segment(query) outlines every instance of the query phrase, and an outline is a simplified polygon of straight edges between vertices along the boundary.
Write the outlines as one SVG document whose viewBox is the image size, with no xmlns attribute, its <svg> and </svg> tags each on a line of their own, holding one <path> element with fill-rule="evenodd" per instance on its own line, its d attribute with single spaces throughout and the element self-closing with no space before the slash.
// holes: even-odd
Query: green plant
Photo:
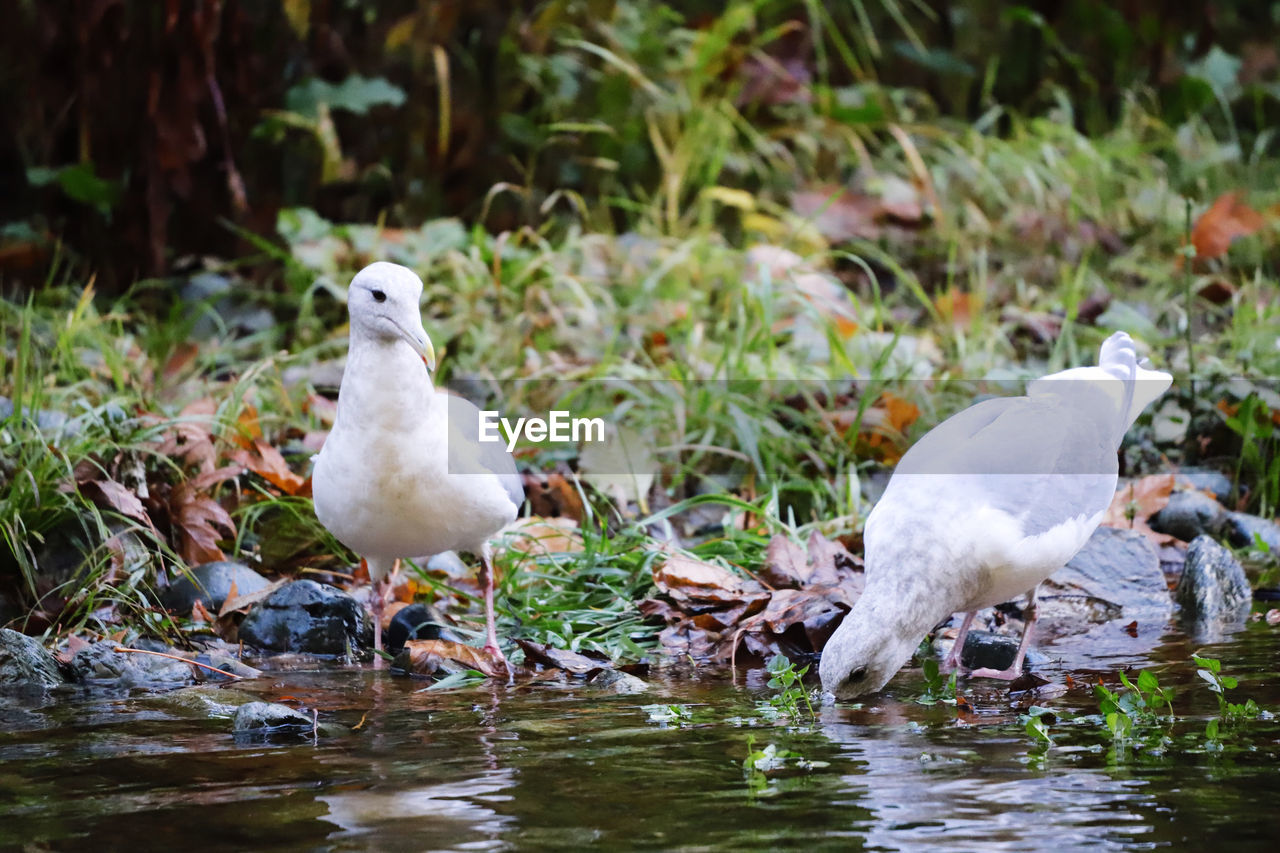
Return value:
<svg viewBox="0 0 1280 853">
<path fill-rule="evenodd" d="M 1024 728 L 1027 734 L 1045 748 L 1052 745 L 1053 741 L 1050 735 L 1050 726 L 1057 721 L 1057 714 L 1051 709 L 1041 706 L 1032 705 L 1023 716 L 1025 720 Z"/>
<path fill-rule="evenodd" d="M 1123 671 L 1118 675 L 1125 689 L 1113 692 L 1100 682 L 1095 688 L 1095 694 L 1099 700 L 1099 709 L 1106 726 L 1114 738 L 1123 739 L 1129 736 L 1137 725 L 1150 725 L 1162 722 L 1172 723 L 1175 718 L 1172 705 L 1173 691 L 1168 688 L 1161 688 L 1155 675 L 1145 670 L 1139 672 L 1135 683 Z"/>
<path fill-rule="evenodd" d="M 1274 414 L 1258 391 L 1251 391 L 1239 404 L 1234 414 L 1227 415 L 1223 423 L 1240 437 L 1241 446 L 1235 472 L 1235 488 L 1239 491 L 1242 483 L 1251 483 L 1251 503 L 1255 502 L 1260 514 L 1271 517 L 1280 505 L 1280 437 L 1275 428 Z M 1242 479 L 1247 473 L 1248 479 Z"/>
<path fill-rule="evenodd" d="M 1227 700 L 1225 691 L 1237 688 L 1239 681 L 1235 677 L 1222 673 L 1220 660 L 1216 659 L 1193 656 L 1193 661 L 1198 665 L 1197 674 L 1208 686 L 1218 700 L 1220 718 L 1227 720 L 1252 719 L 1260 715 L 1261 709 L 1255 701 L 1251 698 L 1242 703 L 1234 703 Z M 1214 726 L 1212 734 L 1207 733 L 1211 740 L 1216 738 L 1218 726 Z"/>
<path fill-rule="evenodd" d="M 748 788 L 754 794 L 762 793 L 768 786 L 770 780 L 782 775 L 808 772 L 829 766 L 828 762 L 812 760 L 793 750 L 781 749 L 772 742 L 759 749 L 755 748 L 755 736 L 749 733 L 747 737 L 747 755 L 741 765 Z"/>
<path fill-rule="evenodd" d="M 940 703 L 956 705 L 956 691 L 957 673 L 953 672 L 948 676 L 944 676 L 936 659 L 929 657 L 924 660 L 922 667 L 925 684 L 925 691 L 913 700 L 919 704 L 929 706 Z"/>
<path fill-rule="evenodd" d="M 817 716 L 802 680 L 809 668 L 807 665 L 798 669 L 785 655 L 776 655 L 768 663 L 766 669 L 770 677 L 766 685 L 779 692 L 767 701 L 767 706 L 775 713 L 796 722 L 806 718 L 814 720 Z"/>
</svg>

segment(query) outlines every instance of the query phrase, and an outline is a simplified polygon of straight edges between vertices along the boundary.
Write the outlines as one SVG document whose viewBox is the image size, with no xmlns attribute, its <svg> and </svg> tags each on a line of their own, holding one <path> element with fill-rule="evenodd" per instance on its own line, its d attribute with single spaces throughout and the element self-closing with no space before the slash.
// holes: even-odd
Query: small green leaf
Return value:
<svg viewBox="0 0 1280 853">
<path fill-rule="evenodd" d="M 1148 671 L 1144 670 L 1139 673 L 1137 684 L 1139 688 L 1147 692 L 1153 693 L 1159 690 L 1158 681 L 1154 675 Z"/>
</svg>

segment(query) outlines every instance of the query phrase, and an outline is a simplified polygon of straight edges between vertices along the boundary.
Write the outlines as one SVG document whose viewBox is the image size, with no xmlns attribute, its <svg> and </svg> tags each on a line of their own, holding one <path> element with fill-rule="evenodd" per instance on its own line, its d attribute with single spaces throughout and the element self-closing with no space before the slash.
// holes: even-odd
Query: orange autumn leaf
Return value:
<svg viewBox="0 0 1280 853">
<path fill-rule="evenodd" d="M 1239 192 L 1228 192 L 1219 196 L 1194 224 L 1191 233 L 1191 241 L 1198 259 L 1212 259 L 1224 256 L 1235 239 L 1256 233 L 1265 225 L 1263 216 L 1242 200 Z"/>
<path fill-rule="evenodd" d="M 244 448 L 234 450 L 228 454 L 229 458 L 266 480 L 287 495 L 298 495 L 307 483 L 307 479 L 293 472 L 280 452 L 260 437 L 255 439 Z"/>
<path fill-rule="evenodd" d="M 920 417 L 920 409 L 914 403 L 888 392 L 883 392 L 879 402 L 887 412 L 887 424 L 900 433 L 904 433 Z"/>
<path fill-rule="evenodd" d="M 1175 484 L 1175 474 L 1170 473 L 1145 476 L 1121 486 L 1117 491 L 1101 522 L 1103 526 L 1134 530 L 1144 535 L 1157 547 L 1174 541 L 1174 537 L 1154 531 L 1148 524 L 1149 519 L 1167 505 Z"/>
<path fill-rule="evenodd" d="M 935 306 L 942 318 L 954 326 L 968 329 L 972 322 L 972 298 L 970 293 L 949 289 L 935 297 Z"/>
</svg>

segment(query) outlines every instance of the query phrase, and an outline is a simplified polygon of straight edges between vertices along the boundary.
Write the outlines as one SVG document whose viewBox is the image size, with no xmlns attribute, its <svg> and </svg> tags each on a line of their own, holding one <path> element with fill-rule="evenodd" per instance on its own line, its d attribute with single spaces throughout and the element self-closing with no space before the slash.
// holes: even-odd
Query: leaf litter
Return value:
<svg viewBox="0 0 1280 853">
<path fill-rule="evenodd" d="M 745 577 L 715 563 L 707 562 L 665 546 L 652 571 L 658 595 L 638 603 L 643 614 L 666 622 L 658 640 L 668 653 L 719 663 L 736 662 L 740 654 L 765 660 L 777 654 L 817 653 L 862 592 L 864 582 L 861 561 L 839 542 L 832 542 L 815 530 L 803 546 L 784 534 L 775 534 L 766 548 L 765 561 L 755 577 Z"/>
</svg>

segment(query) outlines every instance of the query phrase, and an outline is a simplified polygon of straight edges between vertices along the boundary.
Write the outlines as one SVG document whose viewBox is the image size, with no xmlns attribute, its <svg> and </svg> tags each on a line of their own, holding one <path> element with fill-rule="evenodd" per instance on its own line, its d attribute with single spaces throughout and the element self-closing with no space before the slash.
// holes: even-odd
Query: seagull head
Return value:
<svg viewBox="0 0 1280 853">
<path fill-rule="evenodd" d="M 905 632 L 877 630 L 874 625 L 878 619 L 883 619 L 883 614 L 865 612 L 855 605 L 822 650 L 819 668 L 823 689 L 843 701 L 865 694 L 880 691 L 910 658 L 918 646 L 919 640 L 913 636 L 907 636 Z"/>
<path fill-rule="evenodd" d="M 362 269 L 352 281 L 348 293 L 349 316 L 353 334 L 360 334 L 372 340 L 393 343 L 402 340 L 410 345 L 423 359 L 429 370 L 434 370 L 436 362 L 433 346 L 423 326 L 419 309 L 419 300 L 423 290 L 422 281 L 414 272 L 404 266 L 387 262 L 376 262 Z"/>
</svg>

